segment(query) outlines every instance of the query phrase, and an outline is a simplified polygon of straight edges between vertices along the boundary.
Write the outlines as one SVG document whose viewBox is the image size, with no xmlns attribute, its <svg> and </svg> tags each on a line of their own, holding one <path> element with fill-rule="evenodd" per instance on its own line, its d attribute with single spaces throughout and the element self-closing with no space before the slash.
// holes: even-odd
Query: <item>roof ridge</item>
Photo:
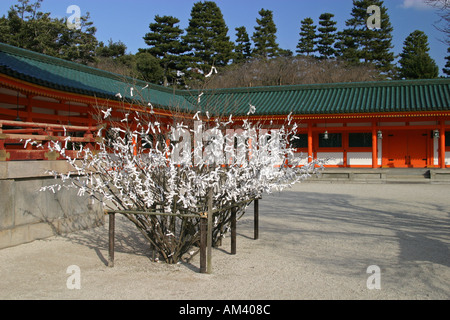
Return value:
<svg viewBox="0 0 450 320">
<path fill-rule="evenodd" d="M 195 92 L 204 92 L 205 94 L 218 93 L 228 93 L 251 92 L 258 91 L 256 92 L 288 91 L 302 89 L 325 89 L 336 88 L 381 87 L 394 87 L 408 85 L 408 86 L 415 85 L 433 84 L 450 83 L 450 78 L 437 78 L 435 79 L 415 79 L 393 80 L 368 81 L 364 82 L 350 82 L 328 83 L 300 84 L 289 85 L 273 86 L 238 87 L 232 88 L 202 89 L 182 90 L 183 94 Z"/>
</svg>

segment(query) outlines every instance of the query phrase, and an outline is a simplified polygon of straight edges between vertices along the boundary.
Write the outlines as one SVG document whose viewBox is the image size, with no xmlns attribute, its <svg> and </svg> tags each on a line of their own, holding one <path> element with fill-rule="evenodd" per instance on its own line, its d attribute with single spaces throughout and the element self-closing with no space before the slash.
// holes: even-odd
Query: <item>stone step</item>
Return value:
<svg viewBox="0 0 450 320">
<path fill-rule="evenodd" d="M 362 169 L 348 168 L 326 168 L 319 176 L 308 179 L 311 181 L 330 181 L 343 182 L 347 181 L 362 182 L 400 183 L 433 183 L 437 182 L 450 183 L 450 170 L 444 169 L 396 169 L 386 168 L 374 169 L 366 168 Z"/>
</svg>

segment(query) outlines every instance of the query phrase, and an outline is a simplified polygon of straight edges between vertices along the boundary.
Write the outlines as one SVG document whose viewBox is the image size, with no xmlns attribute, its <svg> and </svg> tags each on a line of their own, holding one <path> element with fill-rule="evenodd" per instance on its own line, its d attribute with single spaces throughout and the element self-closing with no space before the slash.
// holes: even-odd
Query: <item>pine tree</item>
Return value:
<svg viewBox="0 0 450 320">
<path fill-rule="evenodd" d="M 80 29 L 71 29 L 67 28 L 65 22 L 61 31 L 61 38 L 66 40 L 60 44 L 59 56 L 64 59 L 80 63 L 87 64 L 95 61 L 95 57 L 96 49 L 98 45 L 98 41 L 95 36 L 97 30 L 92 21 L 90 21 L 90 15 L 88 11 L 85 15 L 80 17 Z"/>
<path fill-rule="evenodd" d="M 37 0 L 33 3 L 28 0 L 18 0 L 18 4 L 11 7 L 7 16 L 3 16 L 0 20 L 0 41 L 14 46 L 45 54 L 62 58 L 68 60 L 87 64 L 95 60 L 95 52 L 98 42 L 95 36 L 96 29 L 90 19 L 89 13 L 80 17 L 81 29 L 68 29 L 66 23 L 66 19 L 51 18 L 50 13 L 45 13 L 40 11 L 41 4 L 43 0 Z"/>
<path fill-rule="evenodd" d="M 424 79 L 437 78 L 439 73 L 439 69 L 434 60 L 429 55 L 428 37 L 425 33 L 419 30 L 414 30 L 405 40 L 403 50 L 400 56 L 399 64 L 401 65 L 400 72 L 400 76 L 407 79 Z"/>
<path fill-rule="evenodd" d="M 255 27 L 255 31 L 253 34 L 252 39 L 255 45 L 255 48 L 252 55 L 260 56 L 264 58 L 270 58 L 275 57 L 279 55 L 279 46 L 276 41 L 277 37 L 276 34 L 277 28 L 273 20 L 273 12 L 269 10 L 261 9 L 259 12 L 260 17 L 257 21 L 258 26 Z"/>
<path fill-rule="evenodd" d="M 315 26 L 312 18 L 308 17 L 301 21 L 301 26 L 299 36 L 300 34 L 300 39 L 298 43 L 296 52 L 300 54 L 305 54 L 308 56 L 312 54 L 317 51 L 316 45 L 317 43 L 317 39 L 316 30 L 317 26 Z"/>
<path fill-rule="evenodd" d="M 38 52 L 53 55 L 58 41 L 58 36 L 62 29 L 62 24 L 59 20 L 49 19 L 50 13 L 43 13 L 39 11 L 42 0 L 38 0 L 32 5 L 29 0 L 18 0 L 18 3 L 11 7 L 6 18 L 5 15 L 1 21 L 1 25 L 0 41 L 11 45 Z M 46 32 L 40 32 L 47 28 Z"/>
<path fill-rule="evenodd" d="M 247 61 L 251 56 L 251 45 L 249 36 L 245 27 L 246 26 L 236 27 L 235 29 L 237 33 L 236 34 L 235 57 L 234 61 L 235 63 L 239 63 Z"/>
<path fill-rule="evenodd" d="M 174 81 L 177 75 L 177 71 L 181 71 L 184 67 L 181 57 L 183 53 L 187 51 L 187 46 L 182 42 L 181 37 L 184 32 L 177 24 L 181 21 L 173 16 L 163 16 L 155 15 L 155 22 L 150 24 L 149 27 L 151 31 L 144 36 L 144 41 L 151 48 L 144 49 L 140 49 L 141 52 L 147 52 L 160 60 L 160 64 L 164 71 L 164 85 L 168 86 L 169 83 Z"/>
<path fill-rule="evenodd" d="M 352 18 L 348 19 L 346 23 L 347 28 L 339 33 L 339 40 L 335 46 L 338 50 L 338 54 L 346 61 L 357 64 L 362 63 L 367 63 L 374 64 L 377 69 L 386 75 L 391 76 L 394 69 L 393 60 L 394 62 L 394 53 L 390 51 L 393 47 L 392 42 L 392 35 L 393 29 L 386 8 L 381 0 L 353 0 L 353 6 L 351 14 Z M 369 29 L 367 26 L 367 19 L 372 15 L 367 12 L 367 8 L 372 5 L 377 5 L 380 9 L 380 29 Z"/>
<path fill-rule="evenodd" d="M 138 73 L 138 78 L 142 79 L 151 83 L 162 84 L 164 77 L 164 69 L 160 65 L 160 60 L 152 55 L 148 52 L 141 52 L 135 55 L 136 65 L 136 69 Z"/>
<path fill-rule="evenodd" d="M 189 25 L 186 30 L 186 34 L 183 38 L 189 49 L 188 55 L 191 69 L 199 69 L 204 74 L 209 73 L 212 66 L 226 66 L 232 60 L 234 45 L 230 40 L 228 33 L 228 29 L 220 9 L 215 2 L 209 1 L 195 3 L 191 11 L 191 17 L 189 21 Z"/>
<path fill-rule="evenodd" d="M 444 68 L 443 69 L 443 73 L 447 75 L 449 78 L 450 76 L 450 47 L 448 47 L 447 52 L 449 55 L 444 58 L 447 60 L 447 61 Z"/>
<path fill-rule="evenodd" d="M 96 56 L 99 57 L 116 59 L 121 57 L 125 55 L 126 53 L 127 46 L 122 42 L 121 41 L 115 42 L 111 39 L 110 39 L 107 46 L 101 41 L 96 49 Z"/>
<path fill-rule="evenodd" d="M 335 14 L 327 13 L 322 13 L 319 18 L 319 23 L 320 27 L 318 28 L 319 34 L 318 32 L 317 50 L 320 54 L 319 58 L 323 59 L 327 59 L 335 57 L 336 51 L 333 47 L 336 39 L 337 33 L 336 35 L 337 28 L 334 26 L 338 23 L 332 20 Z"/>
</svg>

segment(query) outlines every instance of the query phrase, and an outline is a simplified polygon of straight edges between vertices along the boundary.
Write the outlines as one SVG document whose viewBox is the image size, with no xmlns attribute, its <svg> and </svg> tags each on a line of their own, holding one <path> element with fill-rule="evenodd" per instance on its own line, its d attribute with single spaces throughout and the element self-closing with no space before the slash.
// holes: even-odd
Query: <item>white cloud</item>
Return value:
<svg viewBox="0 0 450 320">
<path fill-rule="evenodd" d="M 433 9 L 431 6 L 426 4 L 425 0 L 403 0 L 403 3 L 402 7 L 405 8 L 411 8 L 419 10 L 429 10 Z"/>
</svg>

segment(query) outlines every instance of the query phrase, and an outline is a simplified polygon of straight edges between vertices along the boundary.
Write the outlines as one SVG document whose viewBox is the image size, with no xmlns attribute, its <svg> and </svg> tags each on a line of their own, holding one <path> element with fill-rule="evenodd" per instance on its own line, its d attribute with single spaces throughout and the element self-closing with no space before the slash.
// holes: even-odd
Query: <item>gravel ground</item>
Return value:
<svg viewBox="0 0 450 320">
<path fill-rule="evenodd" d="M 213 250 L 213 274 L 199 274 L 199 256 L 195 256 L 191 262 L 174 265 L 151 262 L 146 245 L 136 228 L 125 219 L 117 217 L 115 268 L 107 268 L 108 250 L 108 226 L 51 238 L 0 250 L 0 299 L 78 299 L 237 300 L 364 299 L 433 299 L 446 300 L 450 298 L 450 185 L 392 184 L 338 184 L 304 183 L 283 192 L 266 196 L 260 202 L 260 240 L 253 240 L 253 207 L 249 207 L 246 215 L 238 222 L 237 255 L 229 255 L 230 239 L 225 237 L 222 247 Z M 68 289 L 67 282 L 70 276 L 66 269 L 73 265 L 79 266 L 81 289 Z M 368 289 L 367 281 L 376 276 L 379 281 L 380 289 Z M 379 266 L 380 274 L 367 273 L 368 266 Z"/>
</svg>

